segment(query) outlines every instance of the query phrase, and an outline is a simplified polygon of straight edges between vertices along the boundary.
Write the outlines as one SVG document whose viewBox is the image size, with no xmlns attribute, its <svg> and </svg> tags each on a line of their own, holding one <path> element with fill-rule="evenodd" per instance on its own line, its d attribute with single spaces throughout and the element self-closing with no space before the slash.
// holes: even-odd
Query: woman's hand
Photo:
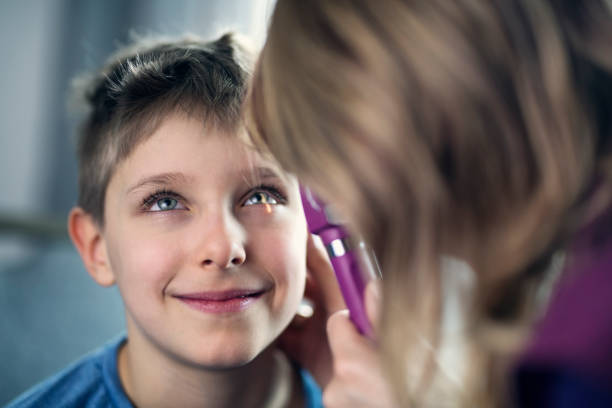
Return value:
<svg viewBox="0 0 612 408">
<path fill-rule="evenodd" d="M 361 335 L 351 321 L 326 252 L 319 238 L 311 235 L 308 240 L 307 257 L 308 278 L 306 284 L 305 296 L 314 303 L 314 315 L 309 318 L 296 317 L 292 323 L 279 338 L 279 345 L 289 356 L 310 372 L 323 390 L 324 404 L 326 408 L 380 407 L 391 408 L 397 406 L 392 401 L 392 395 L 390 387 L 385 380 L 381 367 L 379 351 L 375 341 Z M 379 282 L 371 282 L 366 289 L 366 310 L 376 332 L 380 298 Z"/>
<path fill-rule="evenodd" d="M 364 407 L 373 408 L 379 407 L 390 408 L 398 406 L 393 401 L 393 395 L 390 386 L 385 379 L 381 365 L 380 353 L 375 341 L 361 335 L 350 320 L 348 311 L 344 310 L 335 313 L 329 318 L 327 328 L 333 359 L 333 375 L 331 380 L 324 389 L 323 400 L 326 408 Z M 368 284 L 365 297 L 368 316 L 373 325 L 375 332 L 380 308 L 380 290 L 378 281 L 373 281 Z"/>
<path fill-rule="evenodd" d="M 310 235 L 307 244 L 307 265 L 308 273 L 305 291 L 305 297 L 313 302 L 314 314 L 308 318 L 297 316 L 287 329 L 279 336 L 279 346 L 292 359 L 297 362 L 311 373 L 319 385 L 323 388 L 329 383 L 333 373 L 332 357 L 326 329 L 328 319 L 333 313 L 346 308 L 333 271 L 323 244 L 317 236 Z"/>
</svg>

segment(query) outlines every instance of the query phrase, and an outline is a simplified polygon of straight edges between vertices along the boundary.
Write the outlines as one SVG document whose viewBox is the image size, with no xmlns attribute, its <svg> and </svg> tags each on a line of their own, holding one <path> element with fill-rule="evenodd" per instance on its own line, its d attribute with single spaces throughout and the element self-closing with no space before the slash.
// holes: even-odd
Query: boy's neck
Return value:
<svg viewBox="0 0 612 408">
<path fill-rule="evenodd" d="M 265 407 L 269 408 L 284 407 L 304 407 L 304 402 L 300 378 L 291 365 L 286 357 L 280 350 L 270 347 L 263 352 L 250 363 L 238 368 L 225 370 L 209 370 L 186 366 L 158 354 L 142 353 L 139 347 L 130 347 L 129 340 L 119 349 L 118 362 L 119 374 L 124 390 L 136 407 L 159 406 L 203 407 Z"/>
</svg>

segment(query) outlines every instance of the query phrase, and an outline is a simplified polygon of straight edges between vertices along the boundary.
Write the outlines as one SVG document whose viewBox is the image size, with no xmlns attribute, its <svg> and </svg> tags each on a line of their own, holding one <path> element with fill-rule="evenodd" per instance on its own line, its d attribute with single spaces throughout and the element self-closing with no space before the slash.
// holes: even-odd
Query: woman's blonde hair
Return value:
<svg viewBox="0 0 612 408">
<path fill-rule="evenodd" d="M 506 391 L 508 360 L 520 343 L 500 340 L 522 337 L 534 317 L 534 291 L 543 280 L 552 254 L 564 245 L 583 217 L 584 204 L 593 191 L 609 186 L 610 115 L 612 111 L 612 20 L 605 1 L 475 0 L 381 0 L 278 0 L 252 85 L 248 115 L 252 137 L 304 182 L 338 205 L 373 246 L 381 262 L 384 279 L 384 299 L 380 340 L 390 377 L 401 402 L 426 405 L 428 391 L 437 370 L 434 357 L 440 329 L 442 271 L 439 257 L 449 255 L 467 260 L 475 273 L 474 291 L 468 305 L 467 337 L 472 354 L 470 379 L 454 405 L 498 405 L 509 398 Z M 414 377 L 407 376 L 407 366 L 423 360 Z M 422 360 L 423 344 L 428 344 L 433 354 Z"/>
</svg>

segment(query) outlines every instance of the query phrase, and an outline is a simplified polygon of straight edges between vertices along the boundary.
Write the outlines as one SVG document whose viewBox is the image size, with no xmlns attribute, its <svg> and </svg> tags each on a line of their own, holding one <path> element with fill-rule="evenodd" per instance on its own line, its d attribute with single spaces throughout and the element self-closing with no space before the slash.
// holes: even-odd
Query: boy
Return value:
<svg viewBox="0 0 612 408">
<path fill-rule="evenodd" d="M 74 407 L 163 407 L 320 407 L 320 392 L 307 373 L 291 364 L 272 344 L 293 318 L 305 289 L 307 232 L 296 180 L 249 148 L 240 117 L 252 59 L 229 33 L 208 44 L 195 39 L 133 46 L 114 56 L 105 68 L 84 87 L 91 111 L 81 131 L 79 149 L 79 202 L 69 215 L 68 231 L 91 277 L 102 286 L 118 285 L 125 307 L 128 333 L 14 400 L 10 407 L 51 406 Z"/>
</svg>

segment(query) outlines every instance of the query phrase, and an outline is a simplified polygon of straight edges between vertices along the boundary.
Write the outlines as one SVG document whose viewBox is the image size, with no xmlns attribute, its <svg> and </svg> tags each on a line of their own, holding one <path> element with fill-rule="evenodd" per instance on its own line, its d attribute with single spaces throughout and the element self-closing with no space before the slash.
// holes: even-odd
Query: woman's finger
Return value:
<svg viewBox="0 0 612 408">
<path fill-rule="evenodd" d="M 347 310 L 334 313 L 328 320 L 327 331 L 333 358 L 333 377 L 324 391 L 324 400 L 325 406 L 331 408 L 352 407 L 383 407 L 388 408 L 398 406 L 393 401 L 393 394 L 382 369 L 379 351 L 374 341 L 359 334 L 349 317 Z"/>
<path fill-rule="evenodd" d="M 322 303 L 328 314 L 331 314 L 346 307 L 343 299 L 324 245 L 318 236 L 310 234 L 307 243 L 307 268 L 312 279 L 317 288 L 317 292 L 321 298 Z"/>
<path fill-rule="evenodd" d="M 348 310 L 344 309 L 336 312 L 330 316 L 327 322 L 327 332 L 331 350 L 334 357 L 341 357 L 347 355 L 351 355 L 363 348 L 372 346 L 372 341 L 366 337 L 362 336 L 358 331 L 354 324 L 350 319 Z"/>
</svg>

